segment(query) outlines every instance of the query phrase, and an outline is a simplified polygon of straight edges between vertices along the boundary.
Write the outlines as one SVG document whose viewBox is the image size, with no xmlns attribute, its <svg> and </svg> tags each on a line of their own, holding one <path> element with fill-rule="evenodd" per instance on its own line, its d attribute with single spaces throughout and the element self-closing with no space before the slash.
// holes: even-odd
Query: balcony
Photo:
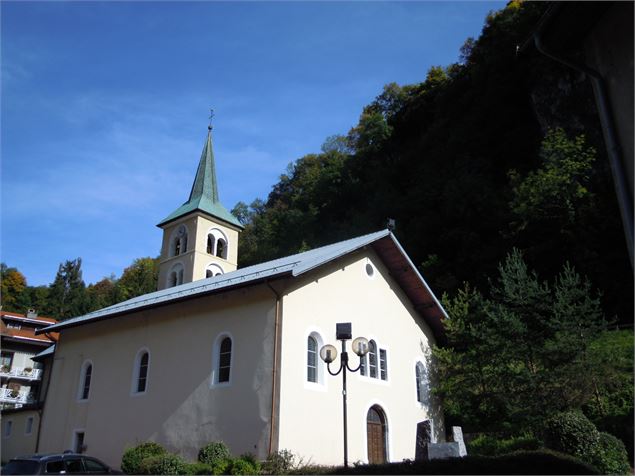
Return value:
<svg viewBox="0 0 635 476">
<path fill-rule="evenodd" d="M 39 380 L 41 377 L 42 371 L 41 369 L 25 368 L 14 367 L 9 369 L 5 366 L 0 368 L 0 377 L 5 378 L 14 378 L 29 380 Z"/>
<path fill-rule="evenodd" d="M 13 390 L 9 388 L 0 388 L 0 403 L 4 403 L 13 404 L 19 407 L 25 404 L 31 403 L 35 403 L 35 394 L 31 393 L 29 390 L 25 391 L 21 391 Z"/>
</svg>

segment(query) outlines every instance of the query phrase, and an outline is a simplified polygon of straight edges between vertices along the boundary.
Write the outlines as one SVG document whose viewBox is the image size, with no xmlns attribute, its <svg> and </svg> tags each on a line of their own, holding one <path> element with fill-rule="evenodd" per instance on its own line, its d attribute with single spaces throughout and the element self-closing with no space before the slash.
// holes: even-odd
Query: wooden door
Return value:
<svg viewBox="0 0 635 476">
<path fill-rule="evenodd" d="M 367 417 L 367 436 L 368 460 L 370 464 L 381 464 L 386 462 L 386 430 L 385 419 L 383 413 L 379 407 L 374 406 L 370 408 Z"/>
</svg>

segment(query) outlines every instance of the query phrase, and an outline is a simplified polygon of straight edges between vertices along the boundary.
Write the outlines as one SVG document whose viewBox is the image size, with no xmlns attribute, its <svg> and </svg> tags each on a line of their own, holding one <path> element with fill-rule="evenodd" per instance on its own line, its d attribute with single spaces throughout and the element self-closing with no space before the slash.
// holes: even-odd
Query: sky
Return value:
<svg viewBox="0 0 635 476">
<path fill-rule="evenodd" d="M 289 163 L 319 150 L 328 136 L 346 133 L 356 125 L 363 107 L 373 101 L 386 83 L 410 84 L 423 81 L 430 66 L 457 63 L 461 46 L 468 37 L 479 37 L 487 13 L 502 8 L 505 2 L 219 2 L 209 1 L 187 2 L 0 2 L 1 36 L 0 133 L 1 185 L 0 259 L 9 266 L 19 268 L 31 286 L 51 284 L 61 262 L 80 257 L 86 284 L 120 273 L 137 258 L 158 256 L 163 232 L 155 225 L 187 200 L 206 136 L 210 108 L 214 108 L 214 149 L 221 202 L 230 210 L 239 200 L 248 204 L 257 198 L 265 199 Z"/>
</svg>

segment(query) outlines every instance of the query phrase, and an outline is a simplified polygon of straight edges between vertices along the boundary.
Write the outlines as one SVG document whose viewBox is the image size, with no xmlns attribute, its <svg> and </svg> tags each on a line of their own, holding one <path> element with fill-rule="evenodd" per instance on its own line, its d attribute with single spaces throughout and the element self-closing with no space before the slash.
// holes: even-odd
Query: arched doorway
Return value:
<svg viewBox="0 0 635 476">
<path fill-rule="evenodd" d="M 386 419 L 383 411 L 380 406 L 374 405 L 369 410 L 367 416 L 367 440 L 368 460 L 369 464 L 381 464 L 386 462 Z"/>
</svg>

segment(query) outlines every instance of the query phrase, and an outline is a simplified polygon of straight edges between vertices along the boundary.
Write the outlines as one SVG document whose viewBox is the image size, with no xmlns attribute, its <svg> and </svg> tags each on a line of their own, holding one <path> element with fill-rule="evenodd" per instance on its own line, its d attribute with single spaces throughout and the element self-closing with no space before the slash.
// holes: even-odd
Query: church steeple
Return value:
<svg viewBox="0 0 635 476">
<path fill-rule="evenodd" d="M 195 179 L 193 184 L 188 202 L 195 200 L 205 194 L 213 203 L 219 203 L 219 199 L 212 142 L 212 125 L 208 126 L 208 133 L 207 138 L 200 160 Z"/>
<path fill-rule="evenodd" d="M 199 162 L 195 178 L 187 201 L 164 219 L 157 226 L 164 230 L 164 234 L 159 273 L 159 289 L 213 276 L 235 270 L 237 266 L 237 255 L 238 233 L 244 229 L 240 221 L 222 205 L 219 199 L 212 140 L 212 128 L 210 123 L 205 144 Z"/>
<path fill-rule="evenodd" d="M 212 129 L 209 125 L 207 138 L 203 149 L 188 201 L 161 221 L 157 226 L 161 227 L 178 218 L 197 210 L 210 215 L 216 218 L 243 229 L 242 225 L 237 218 L 230 213 L 221 203 L 219 199 L 212 142 Z"/>
</svg>

